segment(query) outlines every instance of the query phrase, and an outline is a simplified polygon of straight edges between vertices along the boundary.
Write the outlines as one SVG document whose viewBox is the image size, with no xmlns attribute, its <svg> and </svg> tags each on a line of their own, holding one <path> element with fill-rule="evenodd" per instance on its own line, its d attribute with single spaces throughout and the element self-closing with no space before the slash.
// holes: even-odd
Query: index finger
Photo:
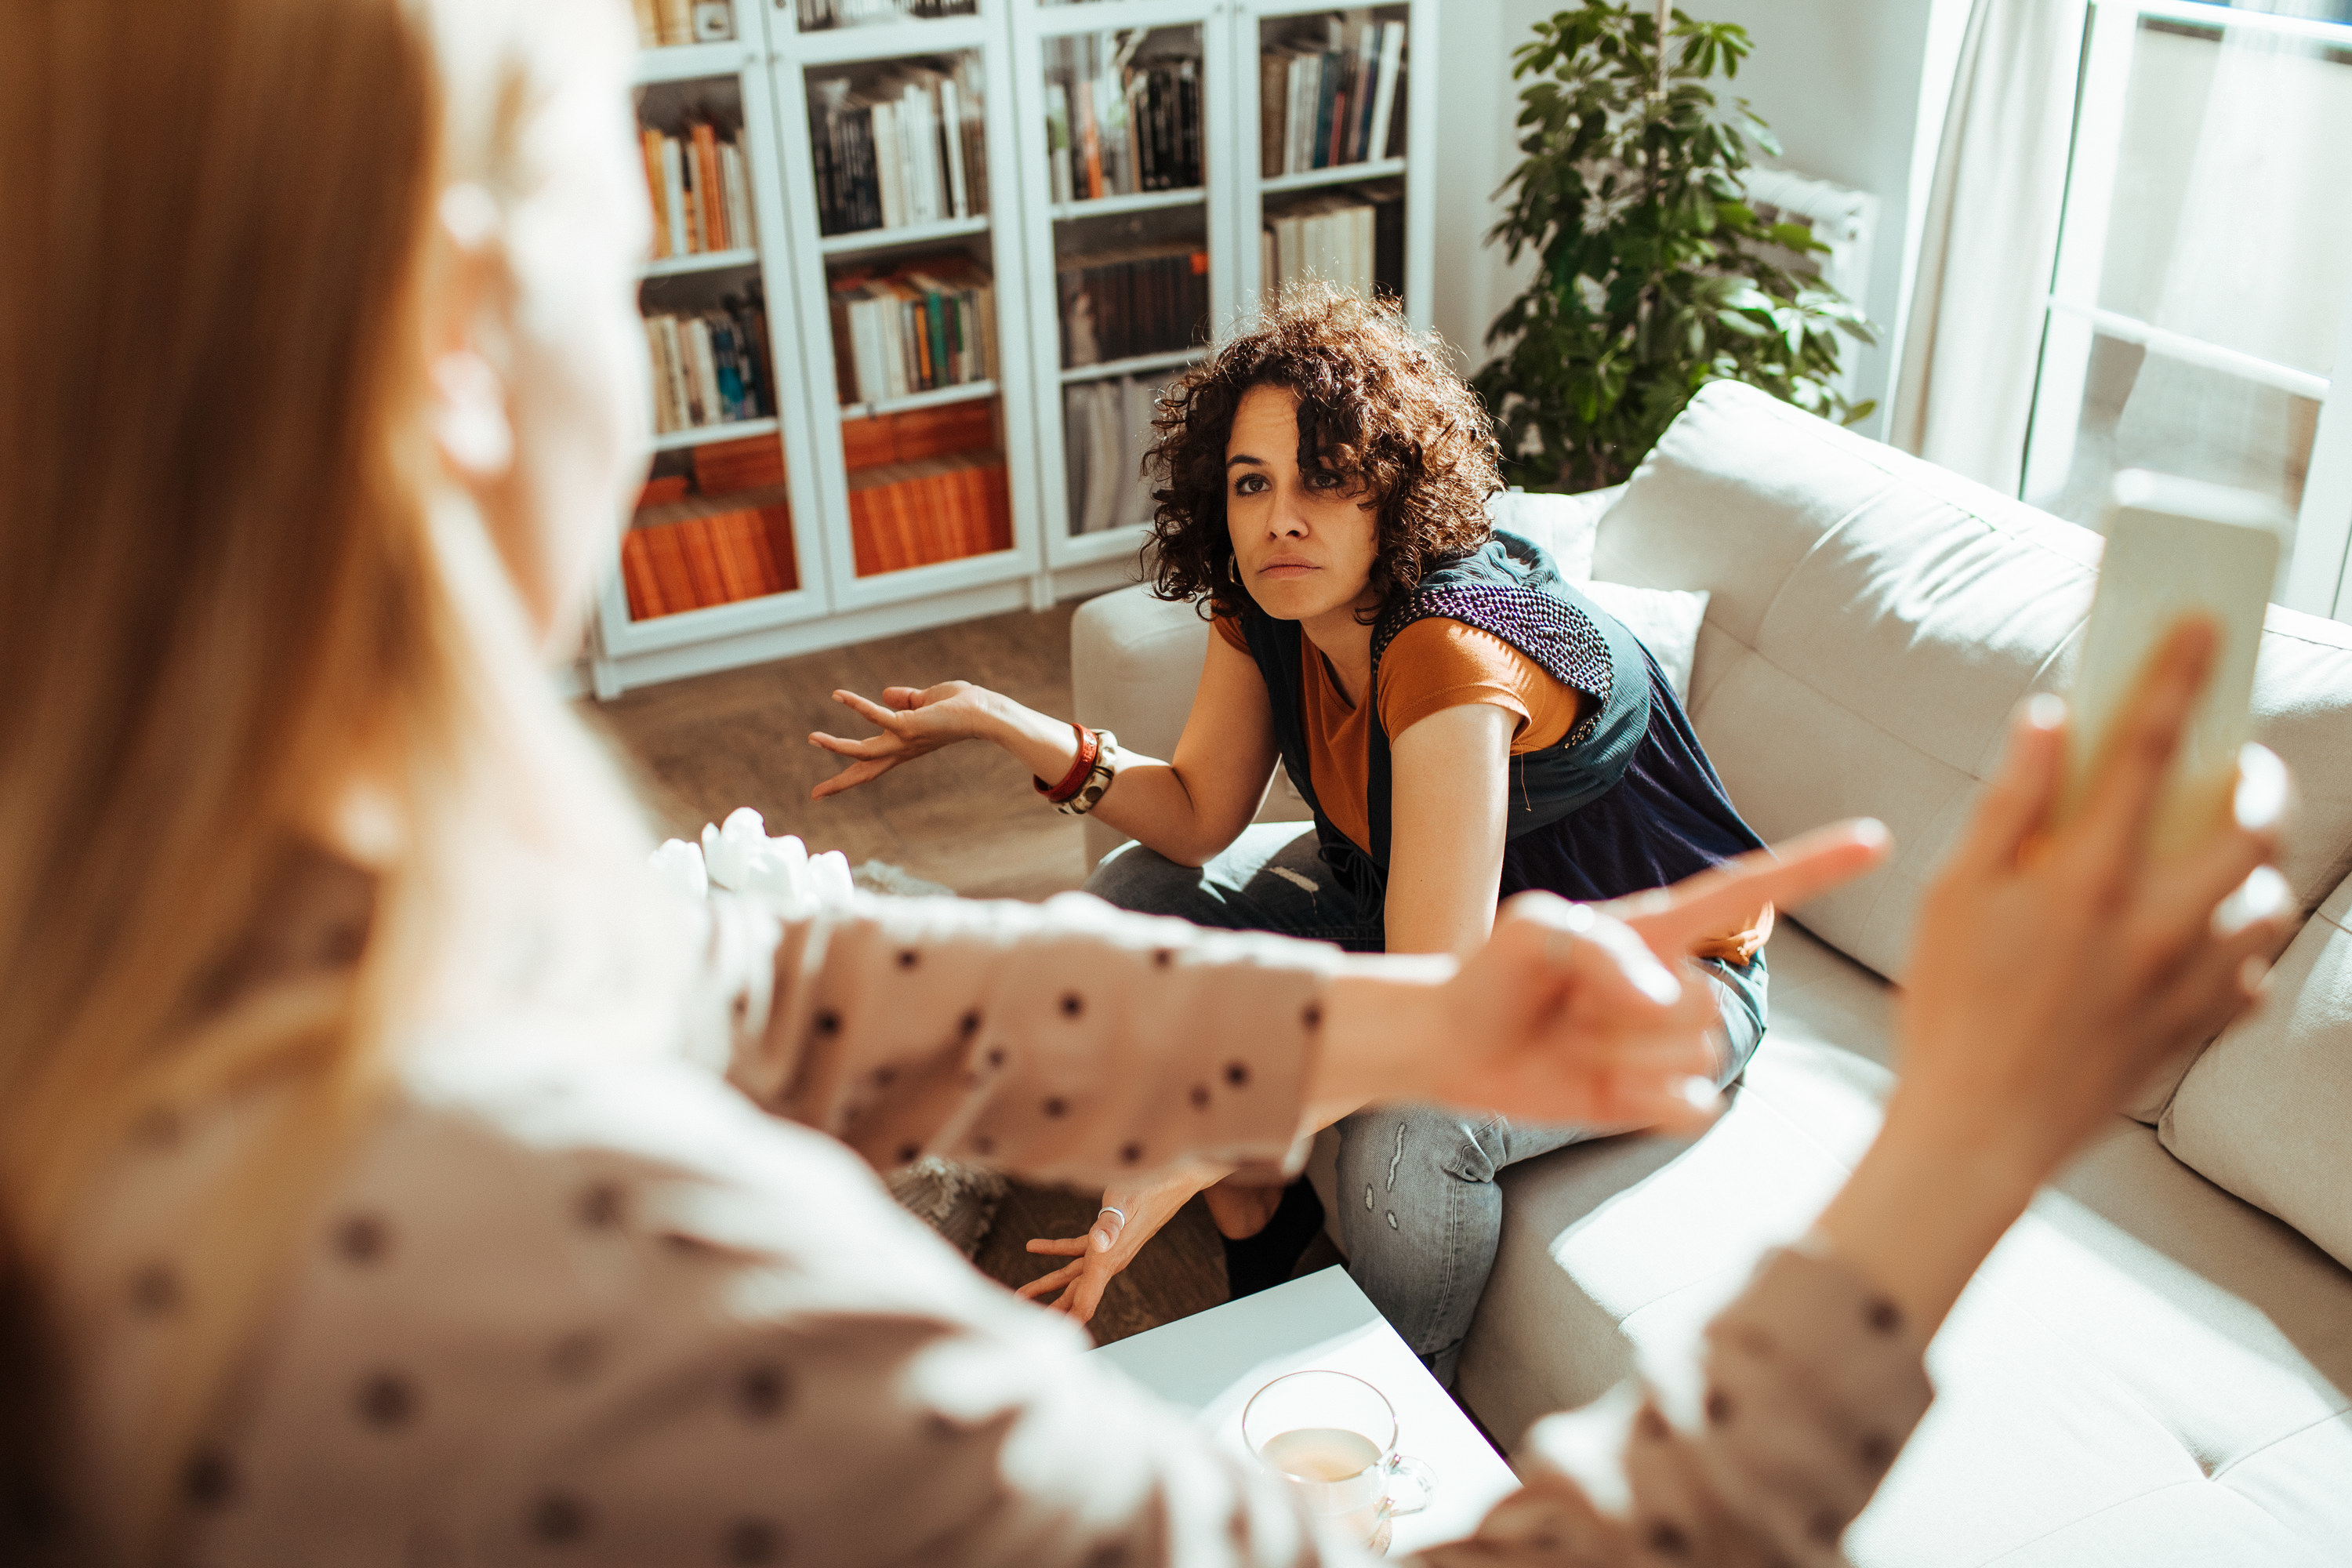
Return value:
<svg viewBox="0 0 2352 1568">
<path fill-rule="evenodd" d="M 838 689 L 833 694 L 835 700 L 878 727 L 895 733 L 906 719 L 903 713 L 876 703 L 857 693 Z"/>
<path fill-rule="evenodd" d="M 1720 934 L 1730 923 L 1750 917 L 1764 903 L 1784 910 L 1874 868 L 1889 850 L 1893 839 L 1884 825 L 1872 818 L 1860 818 L 1810 831 L 1769 849 L 1752 852 L 1661 890 L 1612 902 L 1608 910 L 1640 933 L 1654 952 L 1679 955 L 1701 939 Z"/>
</svg>

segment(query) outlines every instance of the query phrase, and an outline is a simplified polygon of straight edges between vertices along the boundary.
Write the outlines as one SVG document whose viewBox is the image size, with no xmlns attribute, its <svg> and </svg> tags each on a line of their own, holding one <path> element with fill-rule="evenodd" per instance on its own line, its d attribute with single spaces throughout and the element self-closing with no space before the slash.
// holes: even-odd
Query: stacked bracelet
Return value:
<svg viewBox="0 0 2352 1568">
<path fill-rule="evenodd" d="M 1095 732 L 1074 721 L 1072 727 L 1076 739 L 1076 752 L 1072 765 L 1058 784 L 1050 786 L 1041 778 L 1032 778 L 1035 791 L 1057 806 L 1076 797 L 1085 782 L 1099 753 L 1099 743 Z"/>
<path fill-rule="evenodd" d="M 1083 816 L 1091 812 L 1111 784 L 1121 757 L 1114 734 L 1109 730 L 1091 733 L 1096 745 L 1084 775 L 1074 791 L 1066 798 L 1055 800 L 1055 809 L 1066 816 Z"/>
</svg>

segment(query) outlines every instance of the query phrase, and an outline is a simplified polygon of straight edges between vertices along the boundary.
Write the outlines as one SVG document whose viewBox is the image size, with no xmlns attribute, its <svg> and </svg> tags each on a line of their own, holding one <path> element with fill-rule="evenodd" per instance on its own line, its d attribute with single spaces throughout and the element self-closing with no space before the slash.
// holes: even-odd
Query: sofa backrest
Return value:
<svg viewBox="0 0 2352 1568">
<path fill-rule="evenodd" d="M 1712 595 L 1693 671 L 1689 712 L 1741 812 L 1769 840 L 1847 815 L 1875 815 L 1894 830 L 1897 847 L 1886 868 L 1795 911 L 1813 932 L 1884 975 L 1900 974 L 1920 893 L 1968 819 L 1983 781 L 1999 763 L 2010 713 L 2031 692 L 2065 689 L 2096 580 L 2100 537 L 1735 383 L 1706 387 L 1670 427 L 1600 524 L 1595 574 L 1633 585 L 1708 589 Z M 2273 606 L 2256 672 L 2255 731 L 2294 771 L 2301 802 L 2282 866 L 2309 911 L 2342 879 L 2352 846 L 2352 627 Z"/>
</svg>

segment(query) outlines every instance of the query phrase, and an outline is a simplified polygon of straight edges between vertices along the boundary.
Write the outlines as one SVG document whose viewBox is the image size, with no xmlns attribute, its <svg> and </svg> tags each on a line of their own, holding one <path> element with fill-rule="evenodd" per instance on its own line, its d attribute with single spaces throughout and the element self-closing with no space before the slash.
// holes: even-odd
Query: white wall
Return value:
<svg viewBox="0 0 2352 1568">
<path fill-rule="evenodd" d="M 1781 166 L 1876 195 L 1882 204 L 1864 309 L 1880 329 L 1880 345 L 1861 353 L 1859 387 L 1882 407 L 1861 429 L 1880 435 L 1895 361 L 1894 333 L 1916 249 L 1909 241 L 1933 162 L 1915 155 L 1931 145 L 1944 109 L 1927 65 L 1935 57 L 1947 80 L 1967 0 L 1680 0 L 1687 13 L 1744 26 L 1757 47 L 1735 80 L 1717 89 L 1748 99 L 1784 144 Z M 1548 0 L 1446 0 L 1440 73 L 1447 111 L 1440 154 L 1435 321 L 1441 331 L 1483 363 L 1482 335 L 1496 313 L 1523 286 L 1529 268 L 1506 269 L 1499 252 L 1477 245 L 1499 211 L 1489 197 L 1517 160 L 1513 130 L 1519 86 L 1509 81 L 1509 53 L 1559 6 Z"/>
</svg>

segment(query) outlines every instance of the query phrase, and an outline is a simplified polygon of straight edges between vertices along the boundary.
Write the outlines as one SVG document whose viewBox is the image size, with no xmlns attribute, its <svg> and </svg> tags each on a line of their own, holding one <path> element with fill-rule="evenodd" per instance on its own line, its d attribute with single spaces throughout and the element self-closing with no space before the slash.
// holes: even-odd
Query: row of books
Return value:
<svg viewBox="0 0 2352 1568">
<path fill-rule="evenodd" d="M 1202 185 L 1202 100 L 1199 60 L 1188 56 L 1132 58 L 1142 34 L 1128 33 L 1068 37 L 1046 41 L 1045 75 L 1051 195 L 1056 204 L 1155 191 L 1190 189 Z"/>
<path fill-rule="evenodd" d="M 1013 542 L 1012 510 L 1005 464 L 1002 452 L 983 451 L 881 466 L 862 471 L 851 483 L 850 519 L 855 573 L 860 577 L 1010 549 Z"/>
<path fill-rule="evenodd" d="M 1087 254 L 1072 254 L 1058 258 L 1057 299 L 1063 366 L 1069 368 L 1189 348 L 1204 335 L 1209 308 L 1208 254 L 1187 240 Z"/>
<path fill-rule="evenodd" d="M 1261 233 L 1261 277 L 1267 294 L 1310 277 L 1329 281 L 1369 299 L 1379 289 L 1393 294 L 1402 290 L 1403 205 L 1402 188 L 1375 186 L 1312 196 L 1269 214 Z"/>
<path fill-rule="evenodd" d="M 632 620 L 640 621 L 794 590 L 798 584 L 788 506 L 779 505 L 721 510 L 632 529 L 623 535 L 621 552 L 623 582 Z"/>
<path fill-rule="evenodd" d="M 851 473 L 892 463 L 912 462 L 964 452 L 992 449 L 1001 444 L 996 427 L 995 405 L 990 400 L 974 399 L 928 408 L 844 420 L 841 428 L 845 466 Z"/>
<path fill-rule="evenodd" d="M 769 354 L 765 310 L 756 290 L 749 300 L 731 296 L 720 308 L 688 313 L 657 312 L 644 318 L 652 365 L 656 430 L 664 434 L 768 416 L 776 411 L 768 373 Z"/>
<path fill-rule="evenodd" d="M 1326 39 L 1286 42 L 1265 49 L 1261 56 L 1261 175 L 1267 178 L 1395 156 L 1402 154 L 1403 117 L 1396 112 L 1404 68 L 1405 23 L 1331 18 Z"/>
<path fill-rule="evenodd" d="M 993 374 L 997 358 L 992 279 L 969 256 L 950 254 L 884 271 L 848 269 L 832 274 L 828 282 L 838 394 L 845 405 L 861 405 L 988 380 Z"/>
<path fill-rule="evenodd" d="M 633 0 L 638 43 L 647 49 L 728 39 L 733 37 L 732 9 L 729 0 Z"/>
<path fill-rule="evenodd" d="M 970 218 L 987 212 L 988 199 L 981 72 L 977 54 L 964 54 L 948 70 L 908 64 L 862 81 L 835 77 L 812 81 L 808 111 L 822 233 L 828 235 Z"/>
<path fill-rule="evenodd" d="M 825 30 L 838 26 L 891 23 L 905 19 L 933 19 L 976 15 L 977 0 L 797 0 L 797 19 L 800 31 Z"/>
<path fill-rule="evenodd" d="M 1064 392 L 1067 500 L 1072 533 L 1102 531 L 1148 521 L 1154 511 L 1151 487 L 1141 475 L 1142 459 L 1152 437 L 1152 419 L 1163 381 L 1131 376 L 1102 379 L 1066 387 Z"/>
<path fill-rule="evenodd" d="M 750 248 L 756 244 L 748 169 L 738 133 L 722 138 L 715 123 L 699 118 L 679 137 L 648 126 L 641 131 L 645 167 L 654 211 L 654 254 L 657 258 Z"/>
</svg>

